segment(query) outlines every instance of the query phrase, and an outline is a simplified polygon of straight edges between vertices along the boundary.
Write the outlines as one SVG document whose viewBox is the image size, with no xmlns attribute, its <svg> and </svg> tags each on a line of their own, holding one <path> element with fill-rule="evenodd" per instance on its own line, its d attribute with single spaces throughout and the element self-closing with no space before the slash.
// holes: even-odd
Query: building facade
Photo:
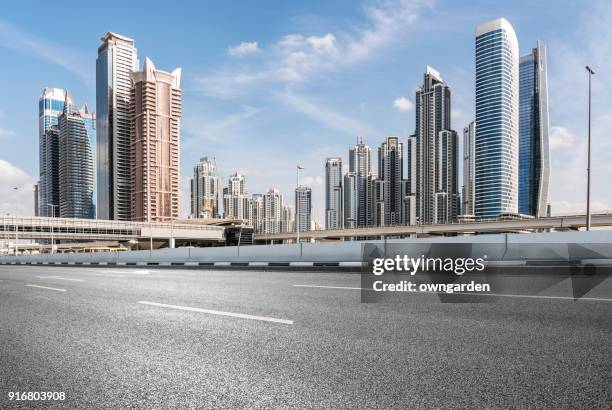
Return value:
<svg viewBox="0 0 612 410">
<path fill-rule="evenodd" d="M 207 157 L 202 157 L 194 167 L 194 173 L 191 182 L 191 214 L 192 218 L 203 218 L 207 219 L 214 218 L 220 218 L 219 198 L 221 187 L 221 181 L 217 173 L 217 166 L 214 157 L 212 160 Z"/>
<path fill-rule="evenodd" d="M 228 178 L 228 186 L 223 189 L 223 214 L 225 219 L 231 219 L 248 220 L 248 202 L 249 198 L 245 186 L 245 176 L 235 173 Z"/>
<path fill-rule="evenodd" d="M 263 206 L 263 232 L 269 234 L 282 232 L 283 209 L 283 196 L 279 190 L 271 187 L 264 195 L 263 198 L 264 205 Z"/>
<path fill-rule="evenodd" d="M 43 92 L 39 100 L 39 170 L 38 215 L 43 216 L 52 216 L 52 209 L 59 206 L 59 179 L 58 181 L 59 163 L 59 117 L 63 112 L 65 107 L 71 108 L 73 102 L 68 92 L 62 89 L 48 87 L 43 90 Z M 52 127 L 57 127 L 54 131 L 48 132 Z M 60 216 L 56 211 L 55 216 Z"/>
<path fill-rule="evenodd" d="M 94 150 L 96 135 L 95 125 L 96 121 L 95 113 L 90 112 L 86 104 L 78 112 L 66 106 L 63 113 L 59 118 L 59 217 L 66 218 L 95 219 L 96 215 L 94 187 L 95 182 L 94 175 Z"/>
<path fill-rule="evenodd" d="M 474 184 L 475 172 L 475 123 L 473 120 L 468 126 L 464 128 L 463 135 L 463 177 L 462 200 L 462 216 L 474 216 L 475 194 Z"/>
<path fill-rule="evenodd" d="M 110 32 L 101 38 L 102 43 L 99 47 L 96 63 L 96 98 L 97 122 L 96 126 L 97 138 L 96 160 L 97 164 L 97 208 L 98 218 L 108 220 L 131 220 L 132 213 L 130 123 L 130 97 L 132 86 L 132 73 L 138 69 L 137 51 L 133 39 Z"/>
<path fill-rule="evenodd" d="M 483 23 L 476 28 L 475 49 L 476 60 L 475 125 L 476 129 L 475 140 L 475 217 L 480 218 L 495 218 L 503 214 L 516 214 L 518 210 L 518 181 L 519 103 L 519 48 L 517 38 L 513 28 L 507 20 L 502 18 Z"/>
<path fill-rule="evenodd" d="M 326 159 L 325 168 L 325 225 L 326 229 L 342 229 L 344 220 L 343 213 L 343 198 L 342 175 L 342 159 L 339 157 L 330 157 Z"/>
<path fill-rule="evenodd" d="M 530 53 L 521 57 L 519 65 L 519 213 L 539 217 L 545 216 L 547 212 L 550 172 L 549 133 L 546 48 L 541 41 L 537 41 L 536 46 Z"/>
<path fill-rule="evenodd" d="M 416 196 L 416 216 L 419 222 L 423 224 L 450 223 L 455 220 L 459 212 L 460 200 L 458 189 L 458 147 L 457 134 L 451 129 L 451 94 L 450 89 L 441 76 L 439 72 L 427 66 L 422 85 L 416 93 L 416 122 L 413 147 L 415 152 L 410 154 L 408 159 L 415 159 L 415 164 L 409 164 L 409 185 L 416 190 L 411 192 Z"/>
<path fill-rule="evenodd" d="M 260 233 L 264 232 L 264 196 L 261 194 L 253 194 L 251 198 L 248 198 L 247 203 L 247 222 L 249 226 L 253 227 L 254 233 Z"/>
<path fill-rule="evenodd" d="M 295 197 L 297 207 L 295 221 L 296 227 L 300 232 L 312 230 L 312 191 L 310 187 L 301 185 L 296 188 L 295 192 L 296 198 Z"/>
<path fill-rule="evenodd" d="M 293 232 L 295 226 L 294 221 L 294 215 L 293 208 L 289 205 L 284 205 L 283 208 L 282 223 L 281 232 Z"/>
<path fill-rule="evenodd" d="M 359 137 L 355 146 L 349 149 L 349 174 L 353 175 L 354 179 L 354 190 L 348 189 L 348 194 L 353 195 L 350 197 L 345 197 L 344 201 L 349 201 L 355 205 L 356 227 L 369 227 L 374 225 L 374 178 L 372 172 L 372 159 L 371 148 L 363 143 L 363 139 Z M 345 227 L 351 226 L 352 215 L 345 214 Z"/>
<path fill-rule="evenodd" d="M 393 136 L 388 136 L 378 149 L 378 180 L 376 184 L 376 213 L 379 226 L 390 226 L 402 224 L 403 192 L 402 184 L 404 184 L 403 176 L 404 162 L 403 143 L 401 143 L 399 137 Z"/>
<path fill-rule="evenodd" d="M 130 125 L 131 137 L 130 152 L 132 197 L 131 206 L 131 217 L 133 221 L 165 221 L 179 218 L 180 172 L 179 155 L 180 147 L 181 88 L 180 90 L 181 69 L 179 68 L 170 73 L 156 69 L 151 60 L 147 58 L 141 71 L 132 72 L 133 85 L 130 102 Z"/>
</svg>

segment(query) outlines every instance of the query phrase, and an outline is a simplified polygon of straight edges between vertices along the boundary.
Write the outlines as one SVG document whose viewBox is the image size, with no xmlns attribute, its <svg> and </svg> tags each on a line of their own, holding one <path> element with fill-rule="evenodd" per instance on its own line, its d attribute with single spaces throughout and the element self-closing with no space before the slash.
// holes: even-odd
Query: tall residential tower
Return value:
<svg viewBox="0 0 612 410">
<path fill-rule="evenodd" d="M 217 174 L 217 166 L 214 157 L 211 161 L 208 157 L 202 157 L 194 167 L 194 173 L 191 182 L 191 216 L 194 218 L 203 218 L 207 219 L 214 218 L 220 218 L 219 198 L 221 183 L 220 179 Z"/>
<path fill-rule="evenodd" d="M 476 68 L 475 117 L 475 216 L 481 218 L 494 218 L 504 214 L 516 214 L 518 210 L 518 199 L 519 89 L 519 50 L 517 38 L 513 28 L 506 19 L 501 18 L 480 24 L 476 29 L 475 48 Z"/>
<path fill-rule="evenodd" d="M 325 223 L 326 229 L 339 229 L 343 227 L 343 199 L 342 176 L 342 159 L 339 157 L 330 157 L 326 159 L 325 168 Z"/>
<path fill-rule="evenodd" d="M 98 56 L 96 62 L 96 100 L 97 122 L 97 211 L 99 219 L 124 220 L 131 220 L 131 174 L 130 141 L 130 94 L 132 86 L 132 73 L 138 69 L 137 51 L 134 45 L 134 40 L 124 36 L 109 32 L 101 39 L 102 43 L 98 49 Z"/>
<path fill-rule="evenodd" d="M 530 53 L 521 57 L 519 65 L 519 203 L 519 213 L 538 217 L 545 216 L 547 212 L 550 169 L 548 104 L 546 47 L 538 40 L 536 46 Z"/>
<path fill-rule="evenodd" d="M 425 224 L 452 223 L 459 213 L 460 199 L 458 188 L 458 136 L 451 128 L 451 94 L 450 89 L 441 76 L 439 72 L 428 66 L 423 78 L 423 84 L 416 93 L 416 122 L 414 140 L 414 147 L 415 153 L 409 157 L 415 158 L 417 164 L 409 164 L 409 169 L 414 171 L 414 183 L 410 180 L 411 185 L 415 186 L 416 206 L 416 216 L 420 223 Z"/>
<path fill-rule="evenodd" d="M 131 179 L 131 219 L 135 221 L 165 221 L 178 218 L 179 212 L 180 179 L 179 154 L 181 103 L 181 91 L 180 87 L 181 69 L 179 68 L 170 73 L 156 69 L 151 60 L 146 58 L 142 71 L 132 72 L 133 84 L 130 101 L 130 117 L 131 145 L 130 149 Z"/>
</svg>

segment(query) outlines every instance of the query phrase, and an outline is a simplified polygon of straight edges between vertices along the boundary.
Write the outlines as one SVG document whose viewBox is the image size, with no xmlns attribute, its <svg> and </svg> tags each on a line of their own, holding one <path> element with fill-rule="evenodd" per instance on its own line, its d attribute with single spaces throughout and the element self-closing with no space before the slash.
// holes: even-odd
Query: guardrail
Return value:
<svg viewBox="0 0 612 410">
<path fill-rule="evenodd" d="M 428 250 L 432 244 L 470 244 L 477 245 L 479 250 L 486 249 L 490 261 L 533 260 L 603 259 L 612 261 L 612 231 L 580 232 L 517 234 L 503 234 L 462 237 L 447 237 L 369 241 L 360 241 L 329 243 L 307 243 L 283 245 L 270 245 L 198 248 L 182 248 L 124 252 L 118 253 L 76 253 L 6 256 L 0 257 L 0 264 L 7 265 L 76 265 L 99 266 L 190 266 L 218 268 L 237 267 L 280 268 L 309 268 L 330 267 L 358 269 L 362 266 L 362 244 L 376 244 L 386 256 L 387 244 L 407 244 L 417 257 Z"/>
</svg>

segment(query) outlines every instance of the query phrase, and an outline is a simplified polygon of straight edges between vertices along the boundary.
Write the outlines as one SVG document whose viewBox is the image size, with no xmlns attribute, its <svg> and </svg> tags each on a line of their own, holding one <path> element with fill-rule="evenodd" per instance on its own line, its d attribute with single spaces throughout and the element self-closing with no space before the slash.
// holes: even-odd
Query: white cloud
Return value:
<svg viewBox="0 0 612 410">
<path fill-rule="evenodd" d="M 15 131 L 11 130 L 12 129 L 0 128 L 0 138 L 5 137 L 11 137 L 15 135 L 16 135 Z"/>
<path fill-rule="evenodd" d="M 243 42 L 236 46 L 230 47 L 228 49 L 228 54 L 231 56 L 242 56 L 255 53 L 259 51 L 258 44 L 255 40 L 254 42 Z"/>
<path fill-rule="evenodd" d="M 78 76 L 89 84 L 93 82 L 93 70 L 90 59 L 76 53 L 58 44 L 53 43 L 29 33 L 10 23 L 0 20 L 0 45 L 23 54 L 35 56 L 51 62 Z"/>
<path fill-rule="evenodd" d="M 567 128 L 558 126 L 551 126 L 549 132 L 549 142 L 550 148 L 554 156 L 554 152 L 562 149 L 570 148 L 576 143 L 576 139 Z"/>
<path fill-rule="evenodd" d="M 25 216 L 34 214 L 33 204 L 34 192 L 33 190 L 34 178 L 29 175 L 9 162 L 4 160 L 0 160 L 0 213 L 8 213 Z"/>
<path fill-rule="evenodd" d="M 303 82 L 315 75 L 336 70 L 362 62 L 383 49 L 406 38 L 405 34 L 433 0 L 386 0 L 364 9 L 365 24 L 349 33 L 326 33 L 322 35 L 306 35 L 294 33 L 283 36 L 269 48 L 261 51 L 266 53 L 265 63 L 261 65 L 244 66 L 221 70 L 196 78 L 196 83 L 203 94 L 214 97 L 229 98 L 248 92 L 250 87 L 265 87 L 271 83 L 279 83 L 283 86 Z"/>
<path fill-rule="evenodd" d="M 397 98 L 393 101 L 393 105 L 397 110 L 401 112 L 405 112 L 409 111 L 413 109 L 414 105 L 410 100 L 405 97 L 402 96 Z"/>
</svg>

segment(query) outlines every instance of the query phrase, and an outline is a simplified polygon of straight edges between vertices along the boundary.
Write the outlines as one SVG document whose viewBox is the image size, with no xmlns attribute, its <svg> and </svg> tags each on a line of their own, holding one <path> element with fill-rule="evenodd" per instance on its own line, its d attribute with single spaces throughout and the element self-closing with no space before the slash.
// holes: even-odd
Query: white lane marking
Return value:
<svg viewBox="0 0 612 410">
<path fill-rule="evenodd" d="M 144 301 L 139 301 L 138 303 L 146 305 L 189 311 L 224 316 L 255 320 L 272 322 L 293 325 L 294 322 L 291 320 L 281 319 L 269 317 L 249 315 L 245 314 L 228 312 L 190 307 L 181 306 Z"/>
<path fill-rule="evenodd" d="M 28 287 L 44 289 L 57 291 L 62 292 L 66 292 L 66 289 L 65 289 L 50 287 L 43 286 L 30 284 L 27 284 L 24 286 Z"/>
<path fill-rule="evenodd" d="M 612 302 L 612 299 L 607 298 L 587 297 L 580 297 L 576 299 L 574 297 L 564 296 L 540 295 L 523 295 L 509 294 L 487 293 L 454 292 L 447 295 L 455 294 L 479 296 L 507 297 L 514 298 L 523 298 L 546 299 L 575 300 L 593 301 L 608 302 Z M 317 288 L 339 289 L 356 290 L 363 290 L 374 291 L 368 288 L 354 287 L 331 286 L 317 285 L 293 285 L 294 287 Z M 408 293 L 435 293 L 437 292 L 418 291 L 413 292 L 405 292 Z"/>
<path fill-rule="evenodd" d="M 84 282 L 84 280 L 83 279 L 71 278 L 59 276 L 37 276 L 37 278 L 42 279 L 48 279 L 63 280 L 67 281 Z"/>
<path fill-rule="evenodd" d="M 149 275 L 153 272 L 149 270 L 103 270 L 104 273 L 118 273 L 116 274 L 122 273 L 126 273 L 138 275 Z"/>
</svg>

